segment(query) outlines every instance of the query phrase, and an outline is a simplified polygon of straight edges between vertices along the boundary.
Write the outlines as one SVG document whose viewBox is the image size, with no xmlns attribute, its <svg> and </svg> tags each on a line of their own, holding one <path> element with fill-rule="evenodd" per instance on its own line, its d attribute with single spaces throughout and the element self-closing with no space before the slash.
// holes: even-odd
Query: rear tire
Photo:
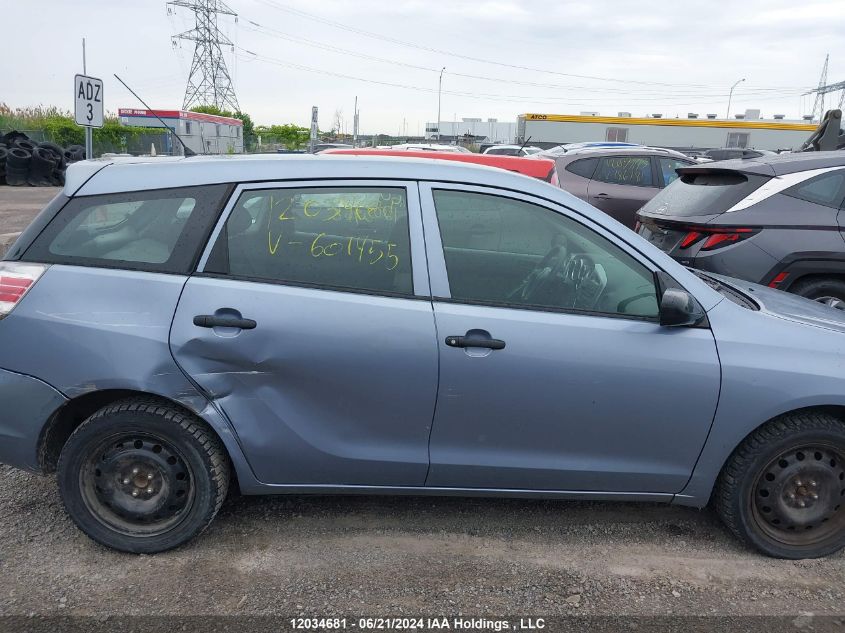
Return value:
<svg viewBox="0 0 845 633">
<path fill-rule="evenodd" d="M 121 551 L 135 553 L 156 553 L 177 547 L 200 533 L 210 524 L 226 497 L 230 474 L 228 458 L 220 441 L 200 420 L 172 406 L 151 399 L 132 399 L 115 403 L 96 412 L 76 429 L 62 449 L 57 467 L 59 490 L 67 511 L 79 528 L 95 541 Z"/>
<path fill-rule="evenodd" d="M 836 552 L 845 546 L 845 423 L 829 414 L 815 410 L 784 415 L 759 428 L 737 448 L 728 460 L 719 477 L 714 495 L 715 508 L 725 524 L 738 537 L 770 556 L 788 559 L 819 558 Z"/>
<path fill-rule="evenodd" d="M 845 309 L 845 281 L 834 277 L 817 277 L 798 281 L 793 286 L 789 288 L 789 292 L 817 301 L 838 309 Z"/>
</svg>

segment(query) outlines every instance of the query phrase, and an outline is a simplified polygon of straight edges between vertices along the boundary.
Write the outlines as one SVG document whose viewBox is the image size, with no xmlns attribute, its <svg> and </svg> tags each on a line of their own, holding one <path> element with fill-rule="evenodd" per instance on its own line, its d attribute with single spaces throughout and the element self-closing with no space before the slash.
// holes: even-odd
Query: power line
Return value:
<svg viewBox="0 0 845 633">
<path fill-rule="evenodd" d="M 254 59 L 275 65 L 332 77 L 352 80 L 366 83 L 427 93 L 437 93 L 436 89 L 365 78 L 303 65 L 256 53 L 238 46 L 238 50 L 248 54 Z M 538 98 L 521 95 L 508 95 L 449 90 L 442 90 L 443 94 L 467 98 L 526 104 L 559 106 L 563 104 L 587 105 L 596 100 L 574 99 L 566 97 L 544 97 Z M 711 103 L 720 103 L 719 101 L 705 102 L 699 102 L 692 103 L 667 103 L 667 105 L 679 106 L 703 105 Z M 769 97 L 768 99 L 778 99 L 781 97 Z"/>
<path fill-rule="evenodd" d="M 254 27 L 247 30 L 298 44 L 302 44 L 331 52 L 422 71 L 434 73 L 439 73 L 439 69 L 376 56 L 340 47 L 287 33 L 265 26 L 247 18 L 241 19 Z M 665 95 L 652 89 L 596 87 L 577 85 L 570 85 L 534 82 L 456 72 L 449 72 L 450 76 L 493 82 L 561 90 L 578 90 L 601 93 L 637 94 L 641 93 L 655 95 L 649 99 L 633 99 L 637 101 L 665 101 Z M 740 96 L 769 95 L 776 94 L 782 96 L 796 96 L 798 91 L 759 87 L 735 92 Z M 679 91 L 675 90 L 673 94 L 679 96 L 725 98 L 728 93 L 710 93 Z"/>
<path fill-rule="evenodd" d="M 388 42 L 397 45 L 462 59 L 470 61 L 515 69 L 567 77 L 619 83 L 669 87 L 706 88 L 711 88 L 715 86 L 703 84 L 690 84 L 644 81 L 568 73 L 480 58 L 419 44 L 354 27 L 303 11 L 286 6 L 272 0 L 256 0 L 266 6 L 326 25 L 370 38 Z M 786 90 L 795 88 L 804 89 L 796 87 L 779 87 Z"/>
</svg>

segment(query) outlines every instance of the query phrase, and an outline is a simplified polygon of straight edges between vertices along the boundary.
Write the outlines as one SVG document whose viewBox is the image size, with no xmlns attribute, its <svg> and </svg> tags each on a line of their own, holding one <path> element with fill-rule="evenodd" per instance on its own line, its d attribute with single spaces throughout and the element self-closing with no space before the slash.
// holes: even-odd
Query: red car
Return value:
<svg viewBox="0 0 845 633">
<path fill-rule="evenodd" d="M 342 154 L 391 156 L 424 158 L 472 163 L 496 167 L 536 178 L 552 184 L 558 187 L 558 180 L 554 160 L 542 158 L 529 158 L 499 155 L 449 152 L 380 149 L 376 148 L 359 148 L 355 149 L 331 149 L 325 150 L 320 154 Z"/>
</svg>

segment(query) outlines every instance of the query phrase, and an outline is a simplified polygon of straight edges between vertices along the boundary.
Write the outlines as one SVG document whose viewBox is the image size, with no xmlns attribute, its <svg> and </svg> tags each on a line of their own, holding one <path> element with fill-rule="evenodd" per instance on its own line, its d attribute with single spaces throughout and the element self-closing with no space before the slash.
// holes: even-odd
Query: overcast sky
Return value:
<svg viewBox="0 0 845 633">
<path fill-rule="evenodd" d="M 689 112 L 726 114 L 728 89 L 738 79 L 747 78 L 734 92 L 731 113 L 759 107 L 767 118 L 778 112 L 793 118 L 812 112 L 813 98 L 800 93 L 817 85 L 826 52 L 831 52 L 829 83 L 845 80 L 845 13 L 842 0 L 800 2 L 796 0 L 712 0 L 708 2 L 587 0 L 227 0 L 239 21 L 222 15 L 218 26 L 237 46 L 224 52 L 242 109 L 260 124 L 292 122 L 308 126 L 311 105 L 320 107 L 320 129 L 331 129 L 334 112 L 341 108 L 350 132 L 354 97 L 358 95 L 362 132 L 421 134 L 426 121 L 436 120 L 438 73 L 443 66 L 442 120 L 478 117 L 511 121 L 524 112 L 576 114 L 587 110 L 609 115 L 628 110 L 635 116 L 659 112 L 671 117 Z M 154 108 L 180 108 L 193 51 L 191 41 L 173 48 L 170 35 L 193 28 L 192 13 L 178 6 L 170 16 L 164 0 L 3 0 L 4 52 L 0 57 L 0 101 L 14 107 L 53 105 L 72 108 L 72 76 L 82 70 L 81 37 L 88 38 L 88 73 L 105 79 L 106 110 L 141 106 L 111 75 L 117 72 Z M 828 96 L 829 107 L 839 101 L 838 93 Z"/>
</svg>

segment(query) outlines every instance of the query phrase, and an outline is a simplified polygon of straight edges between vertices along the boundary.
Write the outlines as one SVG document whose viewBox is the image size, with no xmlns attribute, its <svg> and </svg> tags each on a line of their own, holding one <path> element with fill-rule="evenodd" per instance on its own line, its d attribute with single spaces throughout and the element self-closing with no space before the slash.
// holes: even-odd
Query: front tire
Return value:
<svg viewBox="0 0 845 633">
<path fill-rule="evenodd" d="M 845 281 L 837 278 L 811 278 L 797 281 L 788 291 L 838 309 L 845 309 Z"/>
<path fill-rule="evenodd" d="M 79 528 L 95 541 L 121 551 L 135 553 L 156 553 L 177 547 L 200 533 L 210 524 L 226 497 L 230 475 L 228 459 L 220 441 L 200 420 L 174 407 L 155 400 L 131 399 L 112 404 L 96 412 L 77 428 L 63 447 L 58 464 L 59 490 L 67 511 Z"/>
<path fill-rule="evenodd" d="M 784 415 L 768 423 L 756 431 L 736 449 L 722 470 L 715 490 L 714 505 L 723 521 L 735 535 L 770 556 L 788 559 L 819 558 L 836 552 L 845 546 L 845 423 L 825 412 L 809 411 Z"/>
</svg>

